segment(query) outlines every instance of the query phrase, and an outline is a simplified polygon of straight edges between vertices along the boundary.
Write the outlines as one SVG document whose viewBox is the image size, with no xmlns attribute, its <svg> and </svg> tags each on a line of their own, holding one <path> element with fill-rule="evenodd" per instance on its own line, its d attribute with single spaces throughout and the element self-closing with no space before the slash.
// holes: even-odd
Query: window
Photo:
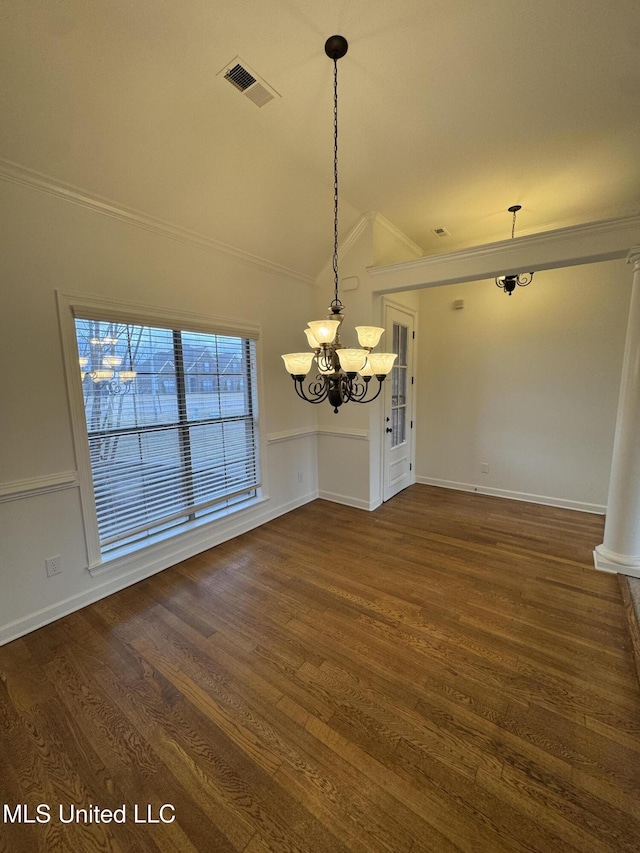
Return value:
<svg viewBox="0 0 640 853">
<path fill-rule="evenodd" d="M 406 442 L 407 404 L 408 342 L 408 327 L 394 321 L 393 326 L 393 340 L 392 351 L 398 354 L 398 358 L 392 369 L 392 393 L 391 406 L 392 426 L 391 447 L 396 447 Z"/>
<path fill-rule="evenodd" d="M 158 533 L 176 530 L 191 522 L 211 516 L 224 508 L 238 508 L 255 498 L 259 484 L 255 339 L 248 336 L 197 331 L 161 325 L 105 319 L 103 310 L 91 317 L 77 309 L 73 311 L 80 368 L 89 459 L 100 553 L 104 556 L 125 545 L 142 545 Z"/>
</svg>

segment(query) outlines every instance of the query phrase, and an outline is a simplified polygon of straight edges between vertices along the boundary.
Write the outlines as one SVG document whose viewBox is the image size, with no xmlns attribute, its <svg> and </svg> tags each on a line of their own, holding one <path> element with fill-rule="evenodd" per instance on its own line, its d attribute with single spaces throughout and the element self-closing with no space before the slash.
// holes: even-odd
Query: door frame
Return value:
<svg viewBox="0 0 640 853">
<path fill-rule="evenodd" d="M 418 337 L 417 331 L 418 319 L 418 310 L 386 296 L 382 296 L 382 304 L 383 324 L 387 343 L 392 340 L 392 320 L 389 324 L 390 309 L 405 314 L 410 321 L 413 332 L 408 348 L 408 374 L 407 393 L 408 399 L 407 413 L 409 421 L 407 425 L 407 439 L 410 445 L 409 450 L 410 472 L 408 486 L 416 482 L 415 458 L 416 454 L 416 413 L 417 381 L 416 360 Z M 386 420 L 390 409 L 391 383 L 389 377 L 384 384 L 383 403 L 381 413 L 381 434 L 382 438 L 381 459 L 381 475 L 380 482 L 382 503 L 390 499 L 393 495 L 387 496 L 387 470 L 390 463 L 390 448 L 385 429 L 387 425 Z"/>
</svg>

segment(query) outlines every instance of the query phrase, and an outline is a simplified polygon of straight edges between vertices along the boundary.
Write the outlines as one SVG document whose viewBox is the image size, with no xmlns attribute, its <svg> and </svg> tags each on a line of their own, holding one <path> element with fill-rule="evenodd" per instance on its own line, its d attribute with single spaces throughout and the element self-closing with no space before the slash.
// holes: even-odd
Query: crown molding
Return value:
<svg viewBox="0 0 640 853">
<path fill-rule="evenodd" d="M 492 278 L 502 274 L 514 274 L 524 269 L 536 271 L 623 258 L 629 254 L 629 250 L 640 242 L 640 215 L 619 218 L 572 226 L 441 254 L 436 254 L 403 262 L 377 267 L 368 267 L 368 273 L 377 280 L 374 290 L 381 291 L 411 289 Z"/>
<path fill-rule="evenodd" d="M 340 241 L 338 246 L 339 254 L 342 258 L 353 248 L 367 228 L 372 219 L 372 214 L 365 214 L 360 216 L 356 222 L 349 231 L 344 240 Z M 332 270 L 332 258 L 324 264 L 320 272 L 315 278 L 315 282 L 316 286 L 324 284 Z"/>
<path fill-rule="evenodd" d="M 411 239 L 388 219 L 378 212 L 374 211 L 368 215 L 375 224 L 379 226 L 388 233 L 391 237 L 404 246 L 413 254 L 420 258 L 422 257 L 424 253 L 422 248 Z"/>
<path fill-rule="evenodd" d="M 371 211 L 361 215 L 349 231 L 344 240 L 339 243 L 339 253 L 342 258 L 354 247 L 360 238 L 369 228 L 378 225 L 397 241 L 403 245 L 413 254 L 422 257 L 423 249 L 415 243 L 380 213 L 376 211 Z M 332 269 L 332 261 L 327 261 L 315 280 L 317 286 L 325 283 Z"/>
<path fill-rule="evenodd" d="M 93 194 L 83 189 L 64 182 L 11 161 L 0 158 L 0 179 L 52 195 L 63 200 L 89 209 L 95 212 L 184 243 L 190 243 L 258 267 L 263 270 L 307 284 L 313 284 L 315 279 L 311 276 L 284 266 L 194 231 L 154 217 L 140 211 L 122 206 L 115 202 Z"/>
<path fill-rule="evenodd" d="M 341 251 L 346 254 L 358 241 L 362 233 L 364 233 L 371 217 L 368 213 L 364 215 L 361 215 L 349 232 L 340 247 Z"/>
</svg>

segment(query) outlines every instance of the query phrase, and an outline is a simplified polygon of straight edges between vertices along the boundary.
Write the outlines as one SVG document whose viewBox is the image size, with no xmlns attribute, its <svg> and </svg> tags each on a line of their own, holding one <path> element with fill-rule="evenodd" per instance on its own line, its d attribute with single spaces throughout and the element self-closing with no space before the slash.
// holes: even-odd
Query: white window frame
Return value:
<svg viewBox="0 0 640 853">
<path fill-rule="evenodd" d="M 264 438 L 259 419 L 262 410 L 260 340 L 260 326 L 208 317 L 178 310 L 153 307 L 72 293 L 56 291 L 57 301 L 72 428 L 89 571 L 131 555 L 139 555 L 160 542 L 170 540 L 196 528 L 215 523 L 219 519 L 263 501 L 263 483 L 256 489 L 256 498 L 192 521 L 125 547 L 120 551 L 103 554 L 100 543 L 98 528 L 81 373 L 78 366 L 78 352 L 75 318 L 87 318 L 116 323 L 164 327 L 183 331 L 246 338 L 255 340 L 258 408 L 256 423 L 256 465 L 259 473 L 264 455 Z"/>
</svg>

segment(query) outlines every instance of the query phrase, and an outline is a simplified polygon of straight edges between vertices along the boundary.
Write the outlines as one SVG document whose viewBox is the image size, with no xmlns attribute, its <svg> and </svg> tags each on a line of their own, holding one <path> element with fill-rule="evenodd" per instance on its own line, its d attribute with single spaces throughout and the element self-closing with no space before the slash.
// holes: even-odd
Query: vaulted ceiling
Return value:
<svg viewBox="0 0 640 853">
<path fill-rule="evenodd" d="M 638 0 L 533 0 L 395 0 L 322 0 L 244 0 L 235 4 L 211 0 L 107 0 L 22 0 L 4 5 L 1 25 L 0 160 L 25 170 L 249 252 L 309 276 L 317 274 L 332 251 L 332 64 L 323 51 L 327 36 L 341 32 L 349 41 L 348 55 L 339 62 L 341 231 L 343 236 L 361 213 L 377 210 L 429 254 L 509 238 L 511 230 L 510 204 L 521 204 L 517 234 L 640 213 L 640 18 Z M 218 73 L 237 55 L 279 95 L 259 108 Z M 431 229 L 443 227 L 451 234 L 436 238 Z"/>
</svg>

